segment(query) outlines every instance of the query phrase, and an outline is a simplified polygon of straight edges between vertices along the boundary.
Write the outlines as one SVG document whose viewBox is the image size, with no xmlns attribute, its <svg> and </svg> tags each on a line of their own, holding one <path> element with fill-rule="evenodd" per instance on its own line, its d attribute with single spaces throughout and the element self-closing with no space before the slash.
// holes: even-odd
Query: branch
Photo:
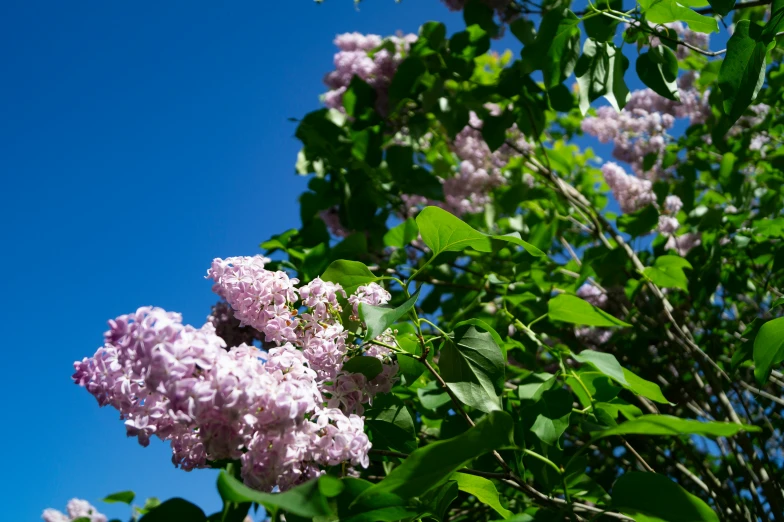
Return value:
<svg viewBox="0 0 784 522">
<path fill-rule="evenodd" d="M 730 11 L 756 7 L 768 5 L 771 3 L 771 0 L 755 0 L 755 1 L 736 3 L 730 10 Z M 694 10 L 700 14 L 714 14 L 713 6 L 709 6 L 699 9 Z"/>
</svg>

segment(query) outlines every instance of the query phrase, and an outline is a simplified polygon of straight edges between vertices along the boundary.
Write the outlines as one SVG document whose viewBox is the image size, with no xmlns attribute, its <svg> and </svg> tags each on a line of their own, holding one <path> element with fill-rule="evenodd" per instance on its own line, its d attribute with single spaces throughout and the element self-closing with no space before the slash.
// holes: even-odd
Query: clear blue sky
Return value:
<svg viewBox="0 0 784 522">
<path fill-rule="evenodd" d="M 202 325 L 215 298 L 203 276 L 213 257 L 258 253 L 257 244 L 272 234 L 299 225 L 297 199 L 306 182 L 292 171 L 298 147 L 290 117 L 299 117 L 318 107 L 323 75 L 331 69 L 335 33 L 355 31 L 391 34 L 398 30 L 414 33 L 422 22 L 433 19 L 447 20 L 451 31 L 463 27 L 461 17 L 448 12 L 437 0 L 368 0 L 357 11 L 352 0 L 328 0 L 321 6 L 310 0 L 266 1 L 176 1 L 155 2 L 6 0 L 0 4 L 0 169 L 2 176 L 2 245 L 5 282 L 1 315 L 7 376 L 1 381 L 5 424 L 0 434 L 3 451 L 3 520 L 35 521 L 46 506 L 61 509 L 75 495 L 95 502 L 109 492 L 133 488 L 139 496 L 183 496 L 211 509 L 219 507 L 212 471 L 183 472 L 171 466 L 168 448 L 159 443 L 145 449 L 127 437 L 115 411 L 99 407 L 89 394 L 71 383 L 72 361 L 92 354 L 101 343 L 107 319 L 148 304 L 182 312 L 186 322 Z M 125 517 L 127 510 L 106 506 L 105 513 Z"/>
</svg>

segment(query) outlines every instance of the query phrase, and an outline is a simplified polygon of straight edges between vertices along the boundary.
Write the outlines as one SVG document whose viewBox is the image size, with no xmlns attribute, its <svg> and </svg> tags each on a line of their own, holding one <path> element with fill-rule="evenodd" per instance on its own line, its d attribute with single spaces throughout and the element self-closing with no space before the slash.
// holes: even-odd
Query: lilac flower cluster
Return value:
<svg viewBox="0 0 784 522">
<path fill-rule="evenodd" d="M 378 35 L 364 35 L 355 32 L 339 34 L 333 42 L 340 50 L 334 57 L 335 70 L 326 75 L 324 82 L 331 89 L 325 94 L 324 101 L 327 107 L 343 111 L 343 96 L 355 75 L 376 89 L 376 109 L 384 115 L 388 109 L 388 89 L 397 68 L 402 61 L 411 44 L 416 41 L 416 35 L 395 36 L 387 39 L 395 48 L 394 54 L 385 48 L 379 49 L 385 41 Z"/>
<path fill-rule="evenodd" d="M 92 522 L 107 522 L 107 517 L 99 512 L 95 507 L 91 505 L 88 501 L 74 498 L 69 501 L 66 508 L 67 514 L 51 508 L 43 511 L 42 518 L 45 522 L 71 522 L 76 520 L 85 518 Z"/>
<path fill-rule="evenodd" d="M 694 233 L 688 232 L 680 236 L 671 235 L 665 245 L 665 249 L 671 250 L 675 250 L 679 255 L 683 256 L 687 255 L 690 250 L 700 245 L 701 243 L 701 233 Z"/>
<path fill-rule="evenodd" d="M 118 410 L 129 434 L 146 447 L 153 435 L 171 443 L 174 464 L 186 470 L 208 467 L 212 461 L 240 459 L 243 481 L 252 487 L 267 491 L 279 486 L 283 490 L 322 473 L 321 467 L 345 463 L 367 466 L 370 443 L 363 431 L 362 404 L 371 402 L 376 394 L 389 392 L 399 368 L 386 349 L 372 345 L 364 354 L 381 359 L 384 371 L 373 380 L 341 371 L 348 352 L 347 334 L 339 320 L 340 306 L 337 296 L 347 297 L 341 286 L 317 279 L 296 289 L 297 279 L 264 269 L 265 258 L 259 256 L 216 259 L 207 273 L 215 282 L 214 290 L 230 304 L 236 319 L 276 346 L 266 353 L 244 342 L 226 350 L 226 341 L 216 334 L 215 318 L 200 328 L 182 324 L 181 315 L 148 306 L 110 321 L 104 344 L 94 356 L 75 363 L 74 381 L 95 396 L 101 406 L 110 405 Z M 355 308 L 362 302 L 376 305 L 388 302 L 390 295 L 374 282 L 357 290 L 349 299 Z M 302 313 L 294 304 L 301 300 Z M 363 350 L 357 345 L 351 353 Z M 219 315 L 230 315 L 221 308 Z"/>
<path fill-rule="evenodd" d="M 656 201 L 656 197 L 652 189 L 652 182 L 626 173 L 624 169 L 615 163 L 609 162 L 604 164 L 601 168 L 604 178 L 621 208 L 621 212 L 628 213 L 634 212 Z"/>
<path fill-rule="evenodd" d="M 493 189 L 506 183 L 503 172 L 510 159 L 519 153 L 509 145 L 505 144 L 495 151 L 491 151 L 481 134 L 483 122 L 475 113 L 471 111 L 468 125 L 457 134 L 451 145 L 452 150 L 459 161 L 457 172 L 452 176 L 442 180 L 444 195 L 444 202 L 435 201 L 419 196 L 405 195 L 403 199 L 406 206 L 406 215 L 414 215 L 421 205 L 438 205 L 458 216 L 483 211 L 486 204 L 490 202 L 490 193 Z M 507 136 L 517 149 L 526 152 L 533 152 L 534 144 L 523 135 L 515 124 L 507 131 Z M 488 106 L 493 115 L 499 115 L 501 110 L 498 106 Z"/>
<path fill-rule="evenodd" d="M 596 286 L 590 283 L 585 283 L 577 290 L 577 296 L 597 307 L 602 308 L 607 304 L 608 297 L 606 293 Z"/>
<path fill-rule="evenodd" d="M 704 123 L 711 114 L 706 95 L 701 95 L 693 86 L 695 73 L 687 73 L 678 80 L 681 102 L 676 102 L 665 98 L 648 89 L 634 91 L 629 101 L 622 111 L 618 112 L 608 105 L 597 109 L 597 116 L 585 118 L 581 125 L 583 131 L 598 138 L 601 143 L 614 143 L 613 155 L 616 159 L 629 163 L 637 176 L 648 179 L 655 179 L 662 174 L 662 154 L 670 138 L 666 131 L 674 126 L 676 118 L 688 118 L 691 124 Z M 643 165 L 645 157 L 653 153 L 657 158 L 652 167 L 646 170 Z"/>
<path fill-rule="evenodd" d="M 604 177 L 620 207 L 622 212 L 627 213 L 637 211 L 648 205 L 652 204 L 657 207 L 656 197 L 652 189 L 652 184 L 650 180 L 642 179 L 628 174 L 618 165 L 612 162 L 607 162 L 601 168 Z M 659 208 L 660 212 L 657 231 L 664 234 L 672 234 L 679 228 L 680 224 L 675 216 L 679 212 L 683 205 L 679 197 L 674 195 L 668 195 L 665 200 L 663 207 Z"/>
</svg>

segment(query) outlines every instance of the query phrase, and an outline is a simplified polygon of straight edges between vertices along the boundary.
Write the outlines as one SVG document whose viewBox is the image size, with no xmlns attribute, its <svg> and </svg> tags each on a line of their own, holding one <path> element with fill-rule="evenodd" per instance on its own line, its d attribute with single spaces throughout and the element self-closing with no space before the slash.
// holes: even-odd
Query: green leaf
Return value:
<svg viewBox="0 0 784 522">
<path fill-rule="evenodd" d="M 588 364 L 604 375 L 612 379 L 620 385 L 638 395 L 643 396 L 658 403 L 669 404 L 669 402 L 663 395 L 660 388 L 657 384 L 639 377 L 631 371 L 622 367 L 614 355 L 607 353 L 599 352 L 592 350 L 585 350 L 578 354 L 573 354 L 572 357 L 577 361 L 584 364 Z M 596 400 L 607 400 L 608 398 L 600 398 Z"/>
<path fill-rule="evenodd" d="M 352 79 L 350 84 L 343 97 L 343 105 L 348 115 L 362 120 L 371 118 L 375 113 L 376 91 L 356 74 Z"/>
<path fill-rule="evenodd" d="M 571 11 L 567 9 L 554 9 L 546 13 L 542 20 L 534 44 L 523 47 L 522 54 L 525 61 L 532 63 L 534 70 L 542 70 L 546 89 L 554 88 L 565 80 L 572 73 L 579 56 L 580 39 L 579 18 Z"/>
<path fill-rule="evenodd" d="M 771 4 L 771 15 L 763 31 L 763 37 L 765 41 L 772 40 L 778 32 L 784 29 L 784 0 L 773 0 Z"/>
<path fill-rule="evenodd" d="M 697 497 L 689 493 L 667 477 L 656 473 L 632 472 L 627 472 L 616 481 L 612 489 L 612 505 L 614 509 L 631 516 L 639 522 L 718 522 L 719 518 L 707 504 Z"/>
<path fill-rule="evenodd" d="M 658 225 L 659 213 L 654 206 L 649 205 L 639 210 L 628 214 L 621 215 L 617 220 L 618 228 L 632 237 L 638 237 L 648 233 Z"/>
<path fill-rule="evenodd" d="M 387 448 L 407 452 L 415 451 L 417 445 L 416 428 L 412 417 L 409 411 L 400 399 L 392 395 L 377 397 L 371 410 L 365 412 L 365 423 L 373 436 L 373 447 Z"/>
<path fill-rule="evenodd" d="M 718 83 L 723 102 L 722 106 L 726 117 L 720 124 L 720 134 L 723 135 L 743 114 L 756 97 L 762 86 L 765 78 L 767 43 L 760 26 L 748 20 L 741 20 L 736 24 L 735 29 L 727 44 L 727 51 L 719 72 Z"/>
<path fill-rule="evenodd" d="M 572 354 L 572 357 L 578 362 L 585 364 L 589 364 L 603 374 L 624 386 L 628 386 L 629 384 L 625 376 L 623 368 L 617 360 L 614 355 L 607 353 L 599 352 L 592 350 L 584 350 L 578 354 Z"/>
<path fill-rule="evenodd" d="M 206 522 L 207 518 L 203 511 L 197 506 L 192 503 L 181 498 L 172 498 L 153 508 L 139 520 L 142 522 Z"/>
<path fill-rule="evenodd" d="M 360 303 L 358 307 L 359 317 L 366 325 L 365 340 L 370 340 L 375 338 L 382 334 L 393 324 L 411 310 L 414 306 L 419 296 L 419 291 L 418 291 L 398 307 L 380 306 L 375 306 L 364 303 Z"/>
<path fill-rule="evenodd" d="M 318 516 L 331 515 L 332 511 L 327 502 L 328 496 L 335 496 L 342 490 L 343 486 L 339 480 L 333 477 L 325 475 L 288 490 L 282 493 L 264 493 L 250 488 L 235 478 L 221 470 L 218 480 L 218 489 L 224 501 L 241 503 L 250 502 L 255 502 L 264 506 L 269 510 L 278 508 L 299 516 L 312 518 Z"/>
<path fill-rule="evenodd" d="M 492 247 L 489 237 L 477 231 L 450 213 L 438 207 L 428 206 L 422 210 L 416 218 L 416 222 L 423 240 L 433 253 L 433 257 L 443 252 L 448 252 L 452 251 L 459 252 L 469 247 L 481 252 L 492 252 Z"/>
<path fill-rule="evenodd" d="M 135 493 L 132 491 L 123 491 L 121 492 L 113 493 L 104 498 L 102 501 L 106 503 L 124 503 L 130 505 L 135 498 Z"/>
<path fill-rule="evenodd" d="M 499 395 L 503 392 L 505 369 L 505 361 L 501 350 L 494 340 L 491 334 L 478 331 L 474 326 L 465 325 L 456 329 L 452 338 L 445 341 L 441 351 L 439 362 L 440 372 L 447 385 L 460 401 L 481 411 L 488 412 L 500 409 L 501 401 Z"/>
<path fill-rule="evenodd" d="M 557 445 L 560 438 L 569 425 L 569 419 L 572 409 L 572 396 L 568 391 L 562 388 L 558 388 L 543 392 L 541 399 L 536 405 L 534 411 L 537 415 L 531 430 L 542 442 L 548 445 L 553 446 Z"/>
<path fill-rule="evenodd" d="M 504 111 L 504 113 L 498 116 L 489 115 L 483 120 L 483 124 L 481 130 L 482 137 L 491 151 L 495 151 L 505 143 L 507 135 L 507 131 L 515 122 L 514 112 L 508 111 Z"/>
<path fill-rule="evenodd" d="M 343 370 L 350 373 L 358 373 L 364 375 L 368 380 L 372 380 L 383 371 L 383 366 L 380 360 L 375 357 L 369 356 L 355 356 L 344 363 L 342 367 Z"/>
<path fill-rule="evenodd" d="M 431 410 L 435 410 L 451 402 L 449 395 L 444 389 L 440 387 L 436 381 L 430 381 L 427 386 L 417 389 L 417 395 L 422 405 L 426 408 Z"/>
<path fill-rule="evenodd" d="M 627 327 L 631 325 L 614 317 L 584 300 L 578 297 L 567 294 L 560 294 L 548 301 L 548 315 L 551 319 L 571 323 L 591 326 L 612 327 Z"/>
<path fill-rule="evenodd" d="M 534 373 L 524 378 L 518 388 L 518 399 L 523 400 L 538 401 L 544 392 L 550 389 L 556 382 L 555 375 L 548 373 Z"/>
<path fill-rule="evenodd" d="M 519 232 L 513 232 L 505 235 L 491 235 L 492 239 L 508 242 L 520 246 L 530 254 L 536 257 L 546 257 L 546 254 L 541 250 L 535 246 L 521 239 Z"/>
<path fill-rule="evenodd" d="M 653 267 L 645 267 L 644 274 L 658 286 L 666 288 L 679 288 L 684 290 L 688 290 L 688 279 L 684 272 L 684 268 L 692 269 L 692 267 L 688 261 L 681 257 L 670 255 L 665 255 L 657 258 L 654 263 Z"/>
<path fill-rule="evenodd" d="M 390 247 L 402 248 L 409 244 L 412 241 L 417 238 L 419 231 L 416 223 L 413 218 L 408 218 L 403 222 L 388 231 L 383 237 L 384 245 Z"/>
<path fill-rule="evenodd" d="M 601 15 L 594 15 L 589 17 L 583 17 L 583 23 L 585 30 L 587 36 L 601 42 L 611 41 L 615 35 L 617 26 L 620 21 Z M 622 0 L 598 0 L 586 10 L 586 14 L 594 13 L 598 11 L 606 11 L 608 8 L 617 11 L 623 11 Z"/>
<path fill-rule="evenodd" d="M 637 394 L 645 397 L 655 402 L 663 404 L 671 404 L 664 396 L 659 386 L 655 383 L 644 379 L 627 369 L 623 368 L 624 376 L 628 384 L 626 388 Z"/>
<path fill-rule="evenodd" d="M 699 435 L 710 437 L 730 437 L 742 431 L 755 432 L 761 429 L 755 426 L 721 422 L 706 422 L 690 419 L 686 419 L 665 415 L 650 414 L 641 416 L 633 420 L 627 421 L 613 428 L 590 434 L 596 439 L 614 435 L 622 435 L 637 434 L 649 436 L 658 435 L 666 436 Z"/>
<path fill-rule="evenodd" d="M 666 46 L 660 45 L 650 49 L 649 51 L 638 56 L 636 63 L 636 70 L 641 81 L 655 92 L 660 95 L 671 100 L 680 101 L 679 91 L 676 83 L 678 70 L 678 64 L 677 59 L 672 51 Z"/>
<path fill-rule="evenodd" d="M 379 279 L 361 262 L 344 260 L 339 260 L 332 262 L 321 277 L 325 281 L 341 284 L 347 295 L 353 294 L 359 286 L 366 285 Z"/>
<path fill-rule="evenodd" d="M 684 6 L 685 2 L 680 3 L 674 0 L 639 0 L 639 4 L 647 20 L 656 24 L 663 24 L 671 22 L 680 21 L 685 22 L 693 31 L 705 33 L 719 32 L 717 21 L 712 17 L 700 15 L 693 10 Z"/>
<path fill-rule="evenodd" d="M 764 385 L 767 381 L 769 377 L 773 366 L 784 361 L 784 317 L 780 317 L 769 321 L 762 325 L 754 340 L 753 357 L 755 368 L 754 372 L 756 379 L 760 386 Z"/>
<path fill-rule="evenodd" d="M 585 41 L 582 55 L 578 60 L 575 71 L 579 87 L 580 109 L 584 116 L 589 108 L 591 103 L 603 95 L 617 111 L 621 110 L 630 98 L 630 94 L 623 78 L 624 73 L 628 66 L 628 59 L 610 42 L 600 42 L 590 38 Z"/>
<path fill-rule="evenodd" d="M 499 500 L 499 494 L 493 482 L 486 478 L 457 472 L 453 474 L 449 479 L 457 482 L 458 489 L 476 497 L 481 502 L 494 510 L 505 519 L 512 517 L 512 512 L 503 507 Z"/>
<path fill-rule="evenodd" d="M 403 499 L 417 497 L 442 484 L 455 472 L 472 459 L 494 450 L 510 446 L 513 428 L 513 422 L 508 413 L 496 411 L 485 416 L 477 422 L 475 426 L 453 438 L 432 443 L 411 453 L 401 464 L 390 472 L 385 479 L 362 492 L 354 502 L 354 506 L 372 505 L 377 498 L 392 494 Z"/>
<path fill-rule="evenodd" d="M 731 11 L 735 4 L 735 0 L 708 0 L 715 13 L 721 16 L 725 16 Z"/>
</svg>

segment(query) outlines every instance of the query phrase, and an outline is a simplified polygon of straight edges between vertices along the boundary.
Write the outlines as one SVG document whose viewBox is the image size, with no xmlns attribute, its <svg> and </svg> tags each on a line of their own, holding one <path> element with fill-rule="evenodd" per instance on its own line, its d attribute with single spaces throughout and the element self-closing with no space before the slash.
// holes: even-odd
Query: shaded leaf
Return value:
<svg viewBox="0 0 784 522">
<path fill-rule="evenodd" d="M 471 460 L 490 451 L 509 446 L 511 442 L 513 423 L 511 417 L 505 412 L 496 411 L 489 414 L 478 421 L 474 427 L 453 438 L 432 443 L 411 453 L 400 466 L 393 469 L 385 479 L 362 492 L 353 504 L 356 508 L 372 504 L 376 498 L 391 494 L 403 499 L 419 496 L 443 483 L 455 472 Z"/>
<path fill-rule="evenodd" d="M 440 373 L 449 387 L 459 400 L 468 405 L 486 412 L 500 409 L 501 403 L 499 396 L 503 390 L 505 363 L 501 348 L 496 343 L 491 334 L 478 331 L 474 326 L 465 325 L 455 329 L 453 337 L 444 343 L 439 360 Z"/>
<path fill-rule="evenodd" d="M 375 357 L 369 356 L 356 356 L 343 363 L 342 370 L 349 373 L 358 373 L 364 375 L 368 380 L 372 380 L 383 371 L 383 366 L 380 360 Z"/>
<path fill-rule="evenodd" d="M 773 366 L 784 361 L 784 317 L 780 317 L 769 321 L 762 325 L 758 332 L 754 341 L 753 356 L 755 367 L 754 371 L 755 377 L 760 386 L 764 385 L 767 381 L 769 377 Z"/>
<path fill-rule="evenodd" d="M 339 494 L 343 487 L 339 480 L 327 475 L 323 475 L 317 479 L 312 480 L 281 493 L 265 493 L 250 488 L 222 470 L 218 478 L 218 489 L 224 501 L 241 503 L 254 502 L 265 506 L 268 510 L 278 508 L 302 517 L 313 517 L 333 514 L 327 502 L 327 498 Z"/>
<path fill-rule="evenodd" d="M 697 497 L 689 493 L 667 477 L 656 473 L 628 472 L 621 476 L 614 484 L 612 490 L 612 504 L 613 508 L 633 517 L 638 521 L 687 522 L 718 522 L 719 518 L 707 504 Z"/>
</svg>

